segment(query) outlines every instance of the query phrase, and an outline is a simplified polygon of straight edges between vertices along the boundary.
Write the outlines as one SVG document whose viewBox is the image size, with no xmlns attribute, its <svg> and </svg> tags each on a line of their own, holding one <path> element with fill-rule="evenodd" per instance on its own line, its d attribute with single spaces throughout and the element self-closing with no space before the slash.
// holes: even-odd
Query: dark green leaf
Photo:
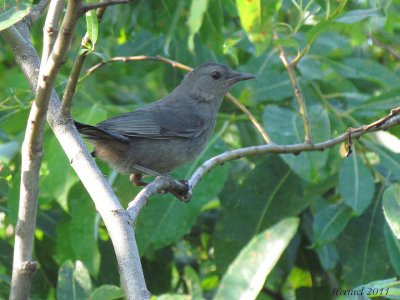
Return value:
<svg viewBox="0 0 400 300">
<path fill-rule="evenodd" d="M 66 261 L 60 268 L 58 276 L 57 291 L 57 299 L 61 300 L 80 299 L 87 299 L 91 291 L 91 282 L 89 274 L 82 262 L 78 261 L 74 264 L 70 261 Z"/>
<path fill-rule="evenodd" d="M 125 295 L 124 291 L 119 287 L 111 285 L 102 285 L 94 290 L 90 295 L 89 299 L 92 300 L 110 300 L 123 298 Z"/>
<path fill-rule="evenodd" d="M 343 283 L 347 286 L 356 286 L 371 281 L 378 280 L 382 278 L 394 276 L 394 272 L 389 268 L 387 263 L 389 258 L 386 249 L 382 227 L 385 221 L 379 202 L 375 201 L 373 205 L 361 216 L 352 220 L 348 225 L 344 231 L 336 240 L 343 272 Z M 368 234 L 360 234 L 360 232 L 368 232 Z"/>
<path fill-rule="evenodd" d="M 215 257 L 219 273 L 224 272 L 236 255 L 253 236 L 283 218 L 298 215 L 309 203 L 310 199 L 306 199 L 302 197 L 303 192 L 299 178 L 293 174 L 283 162 L 277 156 L 270 156 L 265 159 L 257 161 L 256 167 L 241 184 L 237 186 L 232 190 L 223 193 L 221 201 L 221 216 L 218 221 L 214 235 L 215 247 Z"/>
<path fill-rule="evenodd" d="M 301 119 L 299 113 L 283 108 L 276 106 L 270 105 L 265 108 L 263 118 L 264 122 L 264 126 L 274 142 L 278 144 L 295 144 L 304 142 L 304 131 Z M 328 157 L 327 151 L 323 152 L 304 152 L 298 155 L 288 154 L 282 154 L 281 157 L 301 178 L 313 182 L 318 182 L 322 177 L 320 170 L 324 167 Z M 313 106 L 308 109 L 308 114 L 310 122 L 311 131 L 313 138 L 313 142 L 324 141 L 330 137 L 330 125 L 328 116 L 325 110 L 320 106 Z"/>
<path fill-rule="evenodd" d="M 339 186 L 340 192 L 346 204 L 350 206 L 354 211 L 358 215 L 362 214 L 370 204 L 373 198 L 375 190 L 374 179 L 370 170 L 363 162 L 361 158 L 354 153 L 345 159 L 339 175 Z"/>
<path fill-rule="evenodd" d="M 334 240 L 343 230 L 346 226 L 352 215 L 352 210 L 347 206 L 343 204 L 333 205 L 328 206 L 317 213 L 314 218 L 313 229 L 314 237 L 313 242 L 316 248 L 327 243 Z"/>
<path fill-rule="evenodd" d="M 342 15 L 340 18 L 336 19 L 337 22 L 350 24 L 358 22 L 367 18 L 381 16 L 383 16 L 384 12 L 382 8 L 370 8 L 372 9 L 367 9 L 355 10 L 349 11 Z"/>
<path fill-rule="evenodd" d="M 83 261 L 92 275 L 96 276 L 100 266 L 100 257 L 97 242 L 98 221 L 96 221 L 97 217 L 97 213 L 93 203 L 80 183 L 77 183 L 71 190 L 68 196 L 69 196 L 68 206 L 71 218 L 69 226 L 69 240 L 71 247 L 74 252 L 76 259 Z"/>
</svg>

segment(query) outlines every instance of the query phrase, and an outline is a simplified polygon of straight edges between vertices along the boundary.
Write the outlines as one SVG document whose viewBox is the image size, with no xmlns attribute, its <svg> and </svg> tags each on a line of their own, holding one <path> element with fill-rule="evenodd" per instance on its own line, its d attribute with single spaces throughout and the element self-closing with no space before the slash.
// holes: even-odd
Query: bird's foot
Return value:
<svg viewBox="0 0 400 300">
<path fill-rule="evenodd" d="M 186 187 L 182 190 L 172 189 L 166 192 L 169 192 L 175 196 L 177 198 L 183 202 L 187 202 L 186 203 L 190 201 L 190 196 L 188 193 L 189 188 L 187 179 L 186 181 L 183 179 L 178 181 L 183 184 Z"/>
<path fill-rule="evenodd" d="M 138 173 L 134 173 L 130 175 L 130 180 L 134 186 L 141 186 L 143 187 L 147 185 L 148 183 L 142 180 L 142 174 Z"/>
</svg>

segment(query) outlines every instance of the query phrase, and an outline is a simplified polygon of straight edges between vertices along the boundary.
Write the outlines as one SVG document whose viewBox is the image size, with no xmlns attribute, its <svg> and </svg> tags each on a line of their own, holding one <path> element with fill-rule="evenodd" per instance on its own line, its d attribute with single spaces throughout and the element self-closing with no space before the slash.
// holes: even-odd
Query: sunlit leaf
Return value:
<svg viewBox="0 0 400 300">
<path fill-rule="evenodd" d="M 390 228 L 395 236 L 400 240 L 400 184 L 394 184 L 384 191 L 382 202 L 383 200 L 383 209 L 386 220 Z"/>
<path fill-rule="evenodd" d="M 0 13 L 0 31 L 1 31 L 9 27 L 23 19 L 26 15 L 30 13 L 31 9 L 31 4 L 27 3 L 19 3 L 21 4 L 15 6 L 8 10 Z"/>
<path fill-rule="evenodd" d="M 214 299 L 239 299 L 248 300 L 255 299 L 264 284 L 266 278 L 271 271 L 296 232 L 299 222 L 298 218 L 287 218 L 270 228 L 256 235 L 243 249 L 236 258 L 224 275 Z"/>
</svg>

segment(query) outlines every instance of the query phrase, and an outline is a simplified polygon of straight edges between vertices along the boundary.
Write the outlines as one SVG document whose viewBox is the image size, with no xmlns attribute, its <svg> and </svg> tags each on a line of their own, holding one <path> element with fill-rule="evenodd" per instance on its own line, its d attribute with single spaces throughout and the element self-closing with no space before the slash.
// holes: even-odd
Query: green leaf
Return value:
<svg viewBox="0 0 400 300">
<path fill-rule="evenodd" d="M 0 31 L 1 31 L 13 25 L 21 20 L 27 15 L 30 13 L 31 9 L 31 4 L 27 3 L 19 3 L 19 5 L 17 5 L 6 11 L 0 13 Z"/>
<path fill-rule="evenodd" d="M 260 55 L 268 46 L 272 37 L 271 27 L 273 26 L 273 19 L 274 15 L 281 5 L 282 1 L 280 0 L 270 0 L 266 1 L 256 0 L 236 0 L 236 4 L 241 24 L 249 39 L 256 47 L 256 55 Z"/>
<path fill-rule="evenodd" d="M 103 61 L 101 62 L 107 63 L 109 60 L 109 58 L 104 54 L 100 52 L 94 51 L 90 52 L 95 55 L 101 59 Z"/>
<path fill-rule="evenodd" d="M 264 111 L 263 119 L 264 121 L 264 126 L 274 142 L 278 144 L 295 144 L 304 142 L 304 131 L 302 122 L 299 113 L 288 109 L 272 105 L 268 105 Z M 322 152 L 304 152 L 298 155 L 288 154 L 280 154 L 281 158 L 290 166 L 292 170 L 302 178 L 308 181 L 316 183 L 322 179 L 321 169 L 325 166 L 328 156 L 328 151 Z M 330 135 L 330 124 L 328 115 L 325 109 L 318 105 L 309 107 L 308 112 L 313 142 L 323 141 L 329 139 Z"/>
<path fill-rule="evenodd" d="M 41 168 L 40 184 L 41 198 L 41 203 L 45 203 L 56 199 L 63 208 L 67 211 L 67 196 L 70 189 L 79 179 L 69 163 L 68 159 L 57 140 L 54 136 L 52 136 L 45 140 L 45 151 L 46 155 Z"/>
<path fill-rule="evenodd" d="M 375 61 L 369 59 L 357 58 L 350 57 L 345 59 L 341 62 L 336 60 L 333 60 L 326 58 L 324 60 L 333 70 L 343 77 L 357 80 L 364 79 L 378 84 L 384 87 L 398 88 L 398 82 L 400 81 L 400 77 L 389 69 L 383 65 Z"/>
<path fill-rule="evenodd" d="M 400 240 L 400 184 L 396 183 L 385 190 L 382 201 L 383 203 L 383 211 L 387 222 L 394 235 Z"/>
<path fill-rule="evenodd" d="M 317 254 L 319 258 L 321 264 L 324 270 L 328 271 L 329 270 L 333 270 L 339 262 L 339 258 L 336 247 L 332 244 L 328 244 L 323 246 L 316 249 Z"/>
<path fill-rule="evenodd" d="M 110 300 L 123 298 L 125 295 L 124 291 L 119 287 L 111 285 L 102 285 L 94 290 L 90 295 L 89 299 L 92 300 Z"/>
<path fill-rule="evenodd" d="M 69 239 L 71 247 L 75 255 L 75 258 L 83 261 L 92 275 L 96 276 L 98 273 L 100 265 L 100 256 L 97 243 L 97 237 L 98 225 L 96 221 L 97 213 L 93 203 L 83 187 L 79 182 L 71 190 L 68 196 L 68 206 L 71 218 L 69 225 Z"/>
<path fill-rule="evenodd" d="M 191 6 L 190 9 L 188 21 L 187 23 L 189 28 L 188 47 L 191 52 L 195 51 L 194 50 L 194 36 L 200 29 L 203 22 L 203 18 L 208 6 L 208 0 L 192 0 Z"/>
<path fill-rule="evenodd" d="M 314 236 L 313 241 L 315 247 L 318 247 L 327 243 L 334 240 L 343 230 L 346 226 L 352 215 L 352 210 L 348 206 L 341 204 L 336 205 L 331 205 L 326 207 L 317 213 L 315 216 L 313 224 L 313 232 Z"/>
<path fill-rule="evenodd" d="M 336 239 L 336 243 L 341 261 L 343 286 L 356 286 L 368 282 L 395 275 L 393 271 L 388 266 L 389 259 L 385 244 L 382 228 L 385 223 L 384 217 L 380 206 L 380 202 L 377 198 L 373 205 L 361 216 L 352 220 L 340 236 Z"/>
<path fill-rule="evenodd" d="M 345 203 L 351 207 L 357 215 L 362 214 L 371 203 L 374 195 L 375 189 L 374 179 L 370 170 L 363 162 L 361 158 L 354 153 L 346 158 L 340 172 L 339 179 L 339 189 Z"/>
<path fill-rule="evenodd" d="M 256 160 L 255 167 L 247 177 L 236 186 L 230 181 L 229 185 L 230 190 L 221 192 L 221 215 L 219 219 L 214 233 L 215 255 L 215 259 L 219 273 L 223 273 L 235 257 L 248 241 L 255 235 L 283 218 L 295 216 L 305 209 L 314 198 L 303 198 L 303 193 L 301 180 L 276 156 L 268 156 L 261 160 Z"/>
<path fill-rule="evenodd" d="M 184 269 L 184 280 L 188 290 L 189 295 L 191 295 L 191 299 L 194 300 L 203 300 L 203 292 L 201 288 L 199 276 L 193 268 L 186 266 Z"/>
<path fill-rule="evenodd" d="M 15 141 L 11 141 L 11 142 L 0 144 L 0 161 L 7 162 L 9 162 L 16 154 L 19 150 L 20 147 L 19 142 Z"/>
<path fill-rule="evenodd" d="M 247 84 L 250 95 L 250 99 L 252 100 L 252 104 L 255 105 L 269 101 L 281 101 L 288 98 L 293 96 L 290 81 L 288 76 L 285 72 L 284 74 L 268 70 L 266 70 L 260 74 L 257 74 L 257 77 L 253 80 L 249 81 Z"/>
<path fill-rule="evenodd" d="M 273 268 L 298 229 L 299 218 L 287 218 L 272 227 L 255 236 L 241 251 L 222 278 L 221 282 L 214 299 L 247 299 L 245 300 L 255 299 L 263 286 L 266 278 Z"/>
<path fill-rule="evenodd" d="M 330 21 L 324 21 L 320 22 L 311 27 L 311 29 L 307 32 L 306 36 L 308 44 L 310 44 L 314 42 L 320 34 L 330 29 L 332 25 L 332 22 Z"/>
<path fill-rule="evenodd" d="M 66 261 L 59 269 L 57 285 L 57 300 L 83 299 L 88 299 L 88 297 L 92 288 L 91 281 L 89 274 L 83 263 L 77 260 L 75 264 L 70 261 Z"/>
<path fill-rule="evenodd" d="M 384 16 L 384 12 L 382 8 L 373 8 L 369 9 L 353 10 L 347 12 L 337 19 L 336 20 L 337 22 L 342 23 L 352 24 L 353 23 L 359 22 L 367 18 L 380 16 Z"/>
<path fill-rule="evenodd" d="M 85 17 L 86 21 L 87 33 L 90 40 L 92 44 L 91 45 L 91 49 L 94 49 L 95 44 L 97 43 L 98 35 L 98 20 L 96 10 L 91 10 L 87 12 L 86 11 Z"/>
</svg>

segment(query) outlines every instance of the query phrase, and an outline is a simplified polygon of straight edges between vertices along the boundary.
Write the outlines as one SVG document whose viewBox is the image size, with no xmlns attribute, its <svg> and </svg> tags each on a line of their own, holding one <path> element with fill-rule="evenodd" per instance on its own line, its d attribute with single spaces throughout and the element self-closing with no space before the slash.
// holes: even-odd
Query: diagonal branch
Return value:
<svg viewBox="0 0 400 300">
<path fill-rule="evenodd" d="M 306 109 L 305 102 L 301 89 L 296 77 L 294 69 L 294 63 L 289 62 L 286 54 L 282 46 L 283 45 L 278 44 L 278 48 L 280 53 L 280 58 L 283 64 L 287 70 L 289 75 L 290 81 L 295 93 L 295 97 L 299 106 L 299 112 L 302 119 L 305 133 L 305 143 L 312 143 L 311 129 Z M 279 38 L 275 32 L 274 35 L 274 39 L 276 40 Z"/>
<path fill-rule="evenodd" d="M 115 57 L 111 58 L 106 61 L 102 61 L 87 70 L 86 74 L 82 76 L 78 81 L 81 82 L 100 68 L 105 65 L 112 62 L 123 62 L 138 61 L 151 60 L 163 62 L 168 64 L 175 68 L 181 69 L 189 72 L 193 70 L 193 68 L 173 60 L 160 56 L 137 55 L 139 56 Z M 271 139 L 267 133 L 264 128 L 257 120 L 251 112 L 236 98 L 232 94 L 228 93 L 226 95 L 228 99 L 242 111 L 249 119 L 267 144 L 272 142 Z"/>
</svg>

